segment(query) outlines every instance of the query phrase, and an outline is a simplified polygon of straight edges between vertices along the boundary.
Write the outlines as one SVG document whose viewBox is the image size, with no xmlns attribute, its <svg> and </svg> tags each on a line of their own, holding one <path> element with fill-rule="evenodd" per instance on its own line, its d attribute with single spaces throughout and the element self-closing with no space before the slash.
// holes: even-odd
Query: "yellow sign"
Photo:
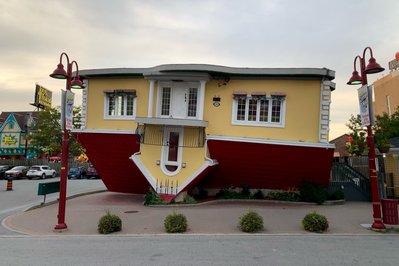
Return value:
<svg viewBox="0 0 399 266">
<path fill-rule="evenodd" d="M 35 101 L 34 105 L 42 109 L 51 108 L 52 100 L 52 92 L 39 85 L 36 85 L 35 97 Z"/>
<path fill-rule="evenodd" d="M 3 138 L 3 143 L 7 145 L 13 145 L 17 143 L 17 140 L 15 136 L 9 135 L 4 135 Z"/>
</svg>

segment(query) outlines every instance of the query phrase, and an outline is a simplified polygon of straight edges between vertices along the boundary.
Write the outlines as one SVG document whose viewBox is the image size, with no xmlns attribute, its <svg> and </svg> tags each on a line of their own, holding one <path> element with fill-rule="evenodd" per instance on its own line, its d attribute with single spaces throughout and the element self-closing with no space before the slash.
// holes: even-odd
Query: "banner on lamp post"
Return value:
<svg viewBox="0 0 399 266">
<path fill-rule="evenodd" d="M 62 130 L 69 130 L 73 129 L 73 111 L 74 99 L 74 95 L 75 94 L 70 91 L 66 91 L 62 90 L 61 111 L 61 120 Z"/>
<path fill-rule="evenodd" d="M 374 115 L 372 101 L 372 86 L 365 85 L 358 89 L 358 96 L 359 100 L 360 112 L 362 123 L 363 126 L 370 126 L 374 125 Z"/>
</svg>

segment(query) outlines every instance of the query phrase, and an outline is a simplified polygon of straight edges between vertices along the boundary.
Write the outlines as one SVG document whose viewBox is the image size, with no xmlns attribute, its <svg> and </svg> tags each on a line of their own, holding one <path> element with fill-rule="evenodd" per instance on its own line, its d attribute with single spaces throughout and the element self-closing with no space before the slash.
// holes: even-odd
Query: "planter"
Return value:
<svg viewBox="0 0 399 266">
<path fill-rule="evenodd" d="M 388 153 L 390 149 L 390 147 L 378 147 L 379 152 L 382 153 Z"/>
</svg>

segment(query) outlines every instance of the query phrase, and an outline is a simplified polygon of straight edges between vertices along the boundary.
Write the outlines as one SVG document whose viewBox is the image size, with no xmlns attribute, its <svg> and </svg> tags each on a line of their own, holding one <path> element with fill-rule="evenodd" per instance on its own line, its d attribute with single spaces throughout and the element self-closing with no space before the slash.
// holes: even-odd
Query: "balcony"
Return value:
<svg viewBox="0 0 399 266">
<path fill-rule="evenodd" d="M 136 130 L 136 134 L 138 137 L 138 143 L 143 144 L 150 145 L 165 146 L 169 145 L 165 139 L 165 131 L 170 125 L 146 124 L 138 124 Z M 182 147 L 199 148 L 204 147 L 205 141 L 205 127 L 196 127 L 190 126 L 188 127 L 184 127 L 184 136 L 183 140 L 181 144 Z"/>
</svg>

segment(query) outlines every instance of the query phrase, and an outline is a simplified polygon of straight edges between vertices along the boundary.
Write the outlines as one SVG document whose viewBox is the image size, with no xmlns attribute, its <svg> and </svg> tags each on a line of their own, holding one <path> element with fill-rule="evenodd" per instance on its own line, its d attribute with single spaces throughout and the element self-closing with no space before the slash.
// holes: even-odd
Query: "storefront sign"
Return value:
<svg viewBox="0 0 399 266">
<path fill-rule="evenodd" d="M 6 145 L 13 145 L 17 143 L 17 138 L 16 140 L 15 136 L 10 136 L 5 135 L 3 138 L 3 143 Z"/>
<path fill-rule="evenodd" d="M 1 143 L 0 147 L 18 147 L 19 145 L 19 137 L 18 133 L 2 133 L 1 136 Z"/>
<path fill-rule="evenodd" d="M 52 92 L 37 84 L 36 86 L 35 95 L 35 101 L 33 105 L 39 108 L 44 109 L 51 108 L 52 102 Z"/>
</svg>

